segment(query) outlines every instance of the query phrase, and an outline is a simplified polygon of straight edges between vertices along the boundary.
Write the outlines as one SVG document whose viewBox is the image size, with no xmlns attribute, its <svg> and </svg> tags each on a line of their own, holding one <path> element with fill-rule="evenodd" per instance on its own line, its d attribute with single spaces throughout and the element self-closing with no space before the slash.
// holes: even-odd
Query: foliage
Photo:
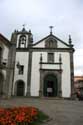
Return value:
<svg viewBox="0 0 83 125">
<path fill-rule="evenodd" d="M 29 124 L 32 125 L 38 125 L 44 122 L 45 120 L 46 122 L 49 118 L 49 116 L 45 114 L 41 111 L 38 111 L 37 119 L 36 119 L 34 123 L 34 121 Z"/>
</svg>

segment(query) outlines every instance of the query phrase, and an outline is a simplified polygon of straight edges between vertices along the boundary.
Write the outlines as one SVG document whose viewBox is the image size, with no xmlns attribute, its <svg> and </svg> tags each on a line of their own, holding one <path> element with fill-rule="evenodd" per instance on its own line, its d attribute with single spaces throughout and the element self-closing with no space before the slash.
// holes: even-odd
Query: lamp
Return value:
<svg viewBox="0 0 83 125">
<path fill-rule="evenodd" d="M 19 60 L 16 65 L 18 69 L 20 66 Z"/>
</svg>

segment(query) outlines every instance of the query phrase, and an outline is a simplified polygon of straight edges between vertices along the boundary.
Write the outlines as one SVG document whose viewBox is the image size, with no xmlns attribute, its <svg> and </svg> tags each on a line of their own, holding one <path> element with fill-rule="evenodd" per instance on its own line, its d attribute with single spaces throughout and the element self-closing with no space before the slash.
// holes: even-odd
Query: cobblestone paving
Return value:
<svg viewBox="0 0 83 125">
<path fill-rule="evenodd" d="M 0 99 L 0 106 L 5 107 L 20 106 L 34 106 L 38 108 L 50 116 L 51 120 L 43 124 L 46 125 L 83 125 L 83 101 L 79 101 L 75 100 L 77 101 L 65 100 L 58 100 L 45 98 L 43 99 L 27 98 L 13 98 L 9 99 Z"/>
</svg>

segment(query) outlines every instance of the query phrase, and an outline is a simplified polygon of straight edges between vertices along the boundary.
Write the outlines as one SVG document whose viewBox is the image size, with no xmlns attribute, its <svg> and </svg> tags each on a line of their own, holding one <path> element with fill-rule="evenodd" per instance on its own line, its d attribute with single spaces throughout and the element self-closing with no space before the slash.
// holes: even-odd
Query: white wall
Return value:
<svg viewBox="0 0 83 125">
<path fill-rule="evenodd" d="M 70 77 L 70 58 L 69 53 L 63 52 L 55 52 L 55 62 L 59 62 L 59 56 L 61 53 L 62 61 L 62 71 L 63 69 L 62 74 L 62 86 L 61 84 L 62 90 L 62 96 L 65 97 L 70 97 L 71 88 L 70 83 L 71 83 L 70 80 L 71 82 Z M 39 68 L 40 70 L 40 63 L 39 65 L 40 59 L 40 54 L 42 53 L 43 61 L 46 62 L 47 62 L 47 52 L 37 52 L 33 52 L 32 67 L 32 72 L 31 76 L 32 74 L 31 81 L 31 95 L 33 96 L 37 96 L 39 95 L 40 81 L 40 73 Z M 48 69 L 53 68 L 51 69 L 55 68 L 53 69 L 57 68 L 57 69 L 60 67 L 56 66 L 56 68 L 53 64 L 53 66 L 46 64 L 48 65 L 43 65 L 43 66 L 44 69 Z"/>
<path fill-rule="evenodd" d="M 34 96 L 38 96 L 39 94 L 40 80 L 40 69 L 39 71 L 40 67 L 40 63 L 39 65 L 40 59 L 40 54 L 42 53 L 43 61 L 47 62 L 47 58 L 45 57 L 47 57 L 47 53 L 44 52 L 33 52 L 33 54 L 32 58 L 33 56 L 32 61 L 32 72 L 31 76 L 32 74 L 31 81 L 31 95 Z"/>
<path fill-rule="evenodd" d="M 54 64 L 43 64 L 42 67 L 44 69 L 60 69 L 59 65 L 57 64 L 58 65 Z"/>
<path fill-rule="evenodd" d="M 62 90 L 62 96 L 65 97 L 70 97 L 71 90 L 70 69 L 70 56 L 68 52 L 54 52 L 54 60 L 56 64 L 56 62 L 58 63 L 59 61 L 59 56 L 61 53 L 62 61 L 62 86 L 61 84 Z M 40 56 L 42 53 L 43 62 L 47 62 L 47 52 L 33 52 L 32 55 L 32 64 L 31 79 L 31 96 L 39 96 L 40 82 L 40 63 L 39 65 L 40 61 Z M 15 72 L 14 85 L 16 81 L 21 79 L 22 80 L 25 82 L 25 87 L 26 87 L 25 91 L 25 95 L 26 95 L 27 87 L 27 79 L 28 63 L 28 53 L 26 52 L 17 52 L 16 55 L 16 65 L 18 61 L 19 61 L 22 66 L 23 64 L 25 68 L 24 69 L 24 74 L 22 75 L 18 75 L 18 70 L 15 64 Z M 57 65 L 58 66 L 54 65 L 53 66 L 51 65 L 44 65 L 43 63 L 43 68 L 46 69 L 57 69 L 55 68 L 59 69 L 59 66 Z M 44 48 L 45 46 L 45 40 L 41 42 L 33 47 L 33 48 L 35 47 L 42 48 L 40 47 Z M 59 41 L 58 42 L 58 47 L 61 48 L 67 48 L 67 46 Z M 13 90 L 14 92 L 14 88 L 13 86 Z"/>
<path fill-rule="evenodd" d="M 27 76 L 28 68 L 28 54 L 29 56 L 28 52 L 16 52 L 16 58 L 15 67 L 14 80 L 13 93 L 14 95 L 14 89 L 16 81 L 21 80 L 23 80 L 25 83 L 25 94 L 26 96 L 27 86 L 27 78 L 28 74 Z M 24 65 L 24 73 L 22 75 L 18 74 L 18 70 L 17 66 L 16 66 L 19 61 L 20 65 Z"/>
<path fill-rule="evenodd" d="M 9 49 L 5 44 L 0 41 L 0 46 L 2 49 L 2 62 L 6 62 L 7 64 L 8 60 L 8 57 Z"/>
<path fill-rule="evenodd" d="M 57 40 L 57 48 L 70 48 L 68 46 L 61 42 L 62 41 Z M 34 49 L 36 47 L 41 48 L 45 48 L 45 40 L 44 40 L 39 43 L 33 46 Z"/>
<path fill-rule="evenodd" d="M 59 56 L 61 53 L 62 63 L 62 96 L 65 97 L 70 97 L 71 89 L 71 84 L 70 71 L 70 53 L 68 52 L 55 52 L 55 62 L 58 62 Z"/>
<path fill-rule="evenodd" d="M 68 52 L 55 52 L 55 62 L 58 62 L 59 56 L 61 53 L 62 63 L 62 97 L 70 97 L 71 91 L 71 82 L 70 69 L 70 53 Z"/>
<path fill-rule="evenodd" d="M 69 47 L 60 41 L 58 41 L 57 44 L 58 48 L 69 48 Z"/>
<path fill-rule="evenodd" d="M 7 60 L 8 62 L 8 57 L 9 49 L 5 46 L 4 45 L 3 56 L 3 60 Z"/>
<path fill-rule="evenodd" d="M 62 64 L 63 62 L 62 67 L 62 71 L 63 69 L 62 74 L 62 96 L 65 97 L 70 97 L 71 91 L 71 83 L 70 70 L 70 57 L 69 53 L 63 52 L 65 53 L 61 53 L 62 55 Z"/>
<path fill-rule="evenodd" d="M 37 47 L 40 48 L 44 48 L 45 46 L 45 40 L 44 40 L 39 43 L 33 46 L 33 48 Z"/>
<path fill-rule="evenodd" d="M 8 57 L 9 49 L 1 40 L 0 42 L 0 46 L 2 49 L 2 57 L 1 62 L 3 63 L 4 61 L 7 65 L 8 61 Z M 4 68 L 2 71 L 3 76 L 4 74 L 4 79 L 6 79 L 6 70 Z"/>
</svg>

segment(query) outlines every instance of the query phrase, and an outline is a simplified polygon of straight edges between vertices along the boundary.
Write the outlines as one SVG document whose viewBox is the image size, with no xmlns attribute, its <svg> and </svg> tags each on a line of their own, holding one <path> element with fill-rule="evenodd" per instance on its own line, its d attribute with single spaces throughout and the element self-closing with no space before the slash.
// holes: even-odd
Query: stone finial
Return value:
<svg viewBox="0 0 83 125">
<path fill-rule="evenodd" d="M 72 42 L 71 35 L 69 35 L 69 43 L 71 46 Z"/>
<path fill-rule="evenodd" d="M 32 35 L 31 30 L 29 30 L 28 34 L 29 32 L 29 44 L 32 44 L 33 42 L 33 33 Z"/>
<path fill-rule="evenodd" d="M 31 30 L 29 28 L 29 33 L 31 33 Z"/>
<path fill-rule="evenodd" d="M 18 33 L 18 29 L 17 31 L 15 28 L 14 33 Z"/>
<path fill-rule="evenodd" d="M 14 33 L 16 33 L 17 32 L 15 28 Z"/>
<path fill-rule="evenodd" d="M 22 32 L 25 32 L 25 28 L 24 29 L 23 27 Z"/>
<path fill-rule="evenodd" d="M 62 58 L 60 53 L 59 55 L 59 60 L 60 64 L 62 62 Z"/>
<path fill-rule="evenodd" d="M 33 35 L 31 33 L 30 39 L 32 43 L 33 41 Z"/>
<path fill-rule="evenodd" d="M 40 62 L 42 62 L 42 54 L 40 54 Z"/>
<path fill-rule="evenodd" d="M 62 65 L 61 67 L 62 63 L 62 58 L 60 53 L 59 55 L 59 60 L 60 66 L 60 70 L 62 69 Z"/>
</svg>

